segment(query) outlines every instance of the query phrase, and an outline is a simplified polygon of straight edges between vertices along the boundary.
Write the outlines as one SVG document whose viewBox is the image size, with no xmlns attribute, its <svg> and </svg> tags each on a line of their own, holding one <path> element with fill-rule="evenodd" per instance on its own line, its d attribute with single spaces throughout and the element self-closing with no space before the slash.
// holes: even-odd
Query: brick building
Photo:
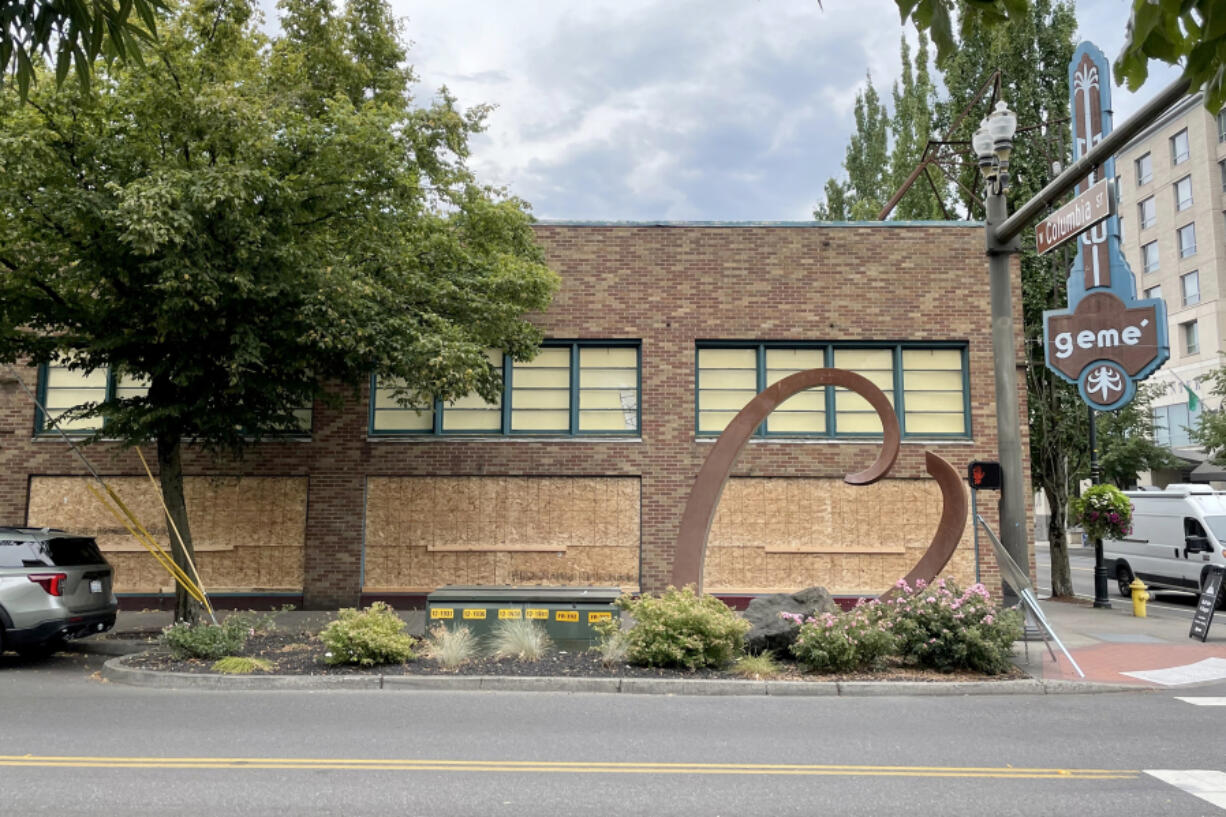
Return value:
<svg viewBox="0 0 1226 817">
<path fill-rule="evenodd" d="M 277 598 L 316 609 L 387 597 L 409 604 L 444 584 L 619 585 L 628 590 L 659 591 L 668 583 L 680 517 L 695 475 L 723 426 L 762 387 L 796 371 L 819 366 L 850 368 L 868 376 L 890 396 L 904 430 L 900 456 L 887 480 L 855 489 L 840 479 L 874 460 L 881 442 L 876 416 L 857 395 L 828 387 L 799 394 L 771 415 L 739 458 L 712 528 L 705 564 L 706 590 L 729 597 L 822 584 L 838 595 L 876 594 L 908 570 L 930 542 L 941 511 L 940 491 L 924 471 L 924 451 L 937 452 L 961 472 L 971 460 L 997 458 L 988 282 L 981 225 L 964 223 L 778 224 L 541 224 L 535 231 L 563 285 L 549 310 L 536 318 L 548 340 L 531 364 L 506 364 L 504 398 L 495 406 L 471 398 L 446 406 L 398 407 L 376 382 L 335 409 L 319 404 L 305 419 L 302 437 L 260 442 L 240 462 L 216 461 L 190 449 L 184 457 L 189 510 L 205 586 L 213 593 Z M 85 490 L 84 469 L 62 440 L 43 431 L 39 413 L 10 375 L 0 386 L 0 524 L 52 525 L 96 534 L 117 570 L 117 589 L 134 605 L 171 589 L 170 579 Z M 136 453 L 104 442 L 85 449 L 87 456 L 155 535 L 165 539 L 165 522 Z M 48 368 L 20 371 L 52 412 L 95 395 L 140 386 Z M 976 560 L 970 523 L 947 574 L 972 581 L 979 563 L 989 585 L 999 576 L 985 541 Z M 995 525 L 995 493 L 979 509 Z M 1020 333 L 1020 290 L 1014 283 L 1015 322 Z"/>
</svg>

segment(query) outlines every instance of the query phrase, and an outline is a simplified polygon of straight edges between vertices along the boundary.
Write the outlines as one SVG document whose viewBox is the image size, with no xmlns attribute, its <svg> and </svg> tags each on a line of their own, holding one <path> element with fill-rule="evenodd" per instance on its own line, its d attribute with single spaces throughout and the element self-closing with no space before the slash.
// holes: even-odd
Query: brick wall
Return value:
<svg viewBox="0 0 1226 817">
<path fill-rule="evenodd" d="M 316 405 L 312 441 L 278 441 L 259 444 L 240 462 L 216 461 L 196 451 L 185 455 L 185 469 L 192 474 L 308 475 L 309 480 L 304 601 L 309 608 L 357 603 L 360 594 L 365 481 L 367 476 L 464 475 L 637 476 L 642 483 L 642 589 L 660 590 L 668 583 L 679 520 L 691 483 L 712 444 L 694 438 L 694 344 L 700 340 L 840 341 L 967 341 L 969 349 L 972 431 L 970 440 L 929 443 L 905 441 L 891 478 L 925 479 L 924 450 L 932 450 L 961 470 L 973 459 L 997 459 L 988 279 L 981 226 L 949 224 L 910 226 L 608 226 L 541 224 L 535 230 L 551 264 L 562 276 L 562 287 L 549 311 L 535 318 L 548 337 L 572 339 L 631 339 L 642 341 L 642 438 L 603 440 L 367 438 L 367 394 L 344 391 L 340 408 Z M 82 468 L 60 440 L 32 438 L 33 410 L 23 392 L 0 382 L 0 525 L 25 523 L 29 474 L 81 474 Z M 873 461 L 879 446 L 871 442 L 802 443 L 751 442 L 736 464 L 734 476 L 837 477 Z M 103 443 L 87 450 L 92 462 L 104 474 L 140 474 L 134 454 Z M 1015 275 L 1014 312 L 1020 361 L 1021 298 Z M 981 513 L 995 524 L 996 496 L 984 494 Z M 990 550 L 981 549 L 985 578 L 997 576 Z M 23 370 L 27 383 L 34 384 L 33 370 Z"/>
</svg>

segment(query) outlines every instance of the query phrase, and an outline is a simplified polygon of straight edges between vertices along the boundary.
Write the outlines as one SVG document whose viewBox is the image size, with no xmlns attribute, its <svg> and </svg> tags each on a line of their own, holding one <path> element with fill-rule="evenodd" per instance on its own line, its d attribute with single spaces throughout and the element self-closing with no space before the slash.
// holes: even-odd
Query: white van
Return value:
<svg viewBox="0 0 1226 817">
<path fill-rule="evenodd" d="M 1141 579 L 1151 590 L 1178 590 L 1199 593 L 1211 566 L 1226 567 L 1226 492 L 1216 492 L 1207 485 L 1173 484 L 1160 491 L 1126 491 L 1133 505 L 1133 529 L 1131 535 L 1119 540 L 1103 539 L 1104 562 L 1110 575 L 1116 577 L 1120 595 L 1130 597 L 1129 586 L 1134 576 Z"/>
</svg>

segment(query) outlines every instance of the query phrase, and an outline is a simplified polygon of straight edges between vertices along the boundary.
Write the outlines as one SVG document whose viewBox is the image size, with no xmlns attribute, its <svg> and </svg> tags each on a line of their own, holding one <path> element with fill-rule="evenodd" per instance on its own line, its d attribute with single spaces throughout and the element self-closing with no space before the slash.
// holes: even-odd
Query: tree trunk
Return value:
<svg viewBox="0 0 1226 817">
<path fill-rule="evenodd" d="M 1071 581 L 1065 525 L 1065 516 L 1067 497 L 1063 490 L 1054 490 L 1045 486 L 1044 492 L 1048 501 L 1050 512 L 1048 525 L 1052 597 L 1072 597 L 1074 593 Z"/>
<path fill-rule="evenodd" d="M 187 576 L 195 578 L 189 560 L 194 560 L 194 553 L 188 520 L 183 485 L 183 476 L 181 460 L 181 439 L 178 435 L 159 436 L 157 443 L 157 454 L 161 487 L 168 512 L 168 519 L 178 531 L 182 539 L 182 544 L 171 529 L 167 531 L 171 542 L 173 560 Z M 175 608 L 175 621 L 195 622 L 199 605 L 187 592 L 185 587 L 176 579 Z"/>
</svg>

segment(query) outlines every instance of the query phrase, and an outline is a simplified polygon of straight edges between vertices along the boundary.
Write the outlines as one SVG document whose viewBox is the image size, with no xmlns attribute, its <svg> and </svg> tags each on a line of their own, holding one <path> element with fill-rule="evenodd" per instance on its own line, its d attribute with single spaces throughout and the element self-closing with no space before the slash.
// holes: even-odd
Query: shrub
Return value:
<svg viewBox="0 0 1226 817">
<path fill-rule="evenodd" d="M 428 658 L 448 669 L 455 669 L 474 659 L 478 650 L 478 642 L 469 626 L 459 626 L 452 630 L 440 624 L 431 629 L 429 637 L 425 644 L 425 652 Z"/>
<path fill-rule="evenodd" d="M 628 645 L 627 631 L 622 629 L 619 616 L 614 618 L 593 624 L 593 628 L 601 637 L 591 649 L 598 653 L 602 665 L 608 667 L 623 663 L 628 660 Z"/>
<path fill-rule="evenodd" d="M 330 664 L 357 664 L 363 666 L 403 662 L 413 658 L 414 639 L 403 632 L 407 624 L 385 602 L 375 602 L 364 611 L 348 608 L 340 610 L 337 619 L 329 623 L 320 633 L 320 638 L 328 649 L 324 659 Z"/>
<path fill-rule="evenodd" d="M 887 607 L 876 601 L 859 604 L 851 610 L 840 614 L 825 613 L 800 620 L 800 615 L 782 614 L 800 623 L 800 630 L 791 649 L 800 664 L 813 672 L 846 672 L 878 667 L 894 653 L 895 643 Z"/>
<path fill-rule="evenodd" d="M 229 656 L 217 660 L 212 666 L 213 671 L 224 674 L 250 674 L 254 672 L 272 672 L 273 664 L 265 659 L 246 657 Z"/>
<path fill-rule="evenodd" d="M 722 667 L 744 652 L 744 636 L 751 626 L 732 610 L 713 596 L 698 596 L 690 586 L 680 590 L 670 587 L 661 597 L 645 595 L 638 599 L 620 598 L 617 604 L 631 614 L 635 623 L 627 632 L 628 656 L 632 663 L 650 666 L 675 666 L 693 670 L 700 667 Z"/>
<path fill-rule="evenodd" d="M 550 651 L 553 643 L 542 626 L 531 620 L 525 619 L 500 620 L 494 627 L 491 636 L 491 655 L 497 659 L 512 659 L 524 661 L 538 661 Z"/>
<path fill-rule="evenodd" d="M 239 614 L 233 614 L 218 624 L 204 622 L 190 623 L 177 621 L 163 630 L 159 641 L 168 648 L 175 659 L 197 658 L 214 660 L 240 652 L 253 631 L 250 620 Z"/>
<path fill-rule="evenodd" d="M 991 675 L 1008 671 L 1014 642 L 1021 637 L 1021 616 L 1015 611 L 1001 610 L 991 602 L 990 594 L 982 584 L 975 584 L 962 593 L 953 582 L 941 579 L 930 586 L 921 581 L 913 589 L 902 580 L 896 585 L 902 592 L 888 602 L 899 652 L 904 661 L 945 672 L 963 668 Z"/>
<path fill-rule="evenodd" d="M 1101 538 L 1119 539 L 1128 536 L 1132 530 L 1132 503 L 1125 494 L 1113 485 L 1104 484 L 1090 487 L 1081 497 L 1073 499 L 1070 508 L 1076 524 L 1080 525 L 1091 540 Z"/>
</svg>

